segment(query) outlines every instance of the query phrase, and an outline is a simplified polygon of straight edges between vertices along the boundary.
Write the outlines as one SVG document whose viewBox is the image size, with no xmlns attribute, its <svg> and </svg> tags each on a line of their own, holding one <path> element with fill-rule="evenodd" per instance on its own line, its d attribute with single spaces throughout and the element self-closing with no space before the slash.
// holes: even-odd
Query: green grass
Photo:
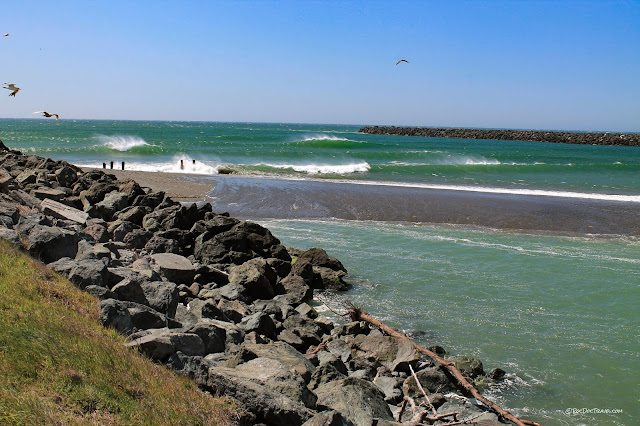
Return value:
<svg viewBox="0 0 640 426">
<path fill-rule="evenodd" d="M 0 424 L 147 424 L 151 425 L 200 424 L 230 425 L 237 416 L 236 407 L 227 400 L 210 396 L 198 390 L 192 381 L 152 362 L 133 350 L 122 346 L 127 340 L 115 332 L 99 325 L 96 299 L 74 287 L 66 280 L 0 238 Z"/>
</svg>

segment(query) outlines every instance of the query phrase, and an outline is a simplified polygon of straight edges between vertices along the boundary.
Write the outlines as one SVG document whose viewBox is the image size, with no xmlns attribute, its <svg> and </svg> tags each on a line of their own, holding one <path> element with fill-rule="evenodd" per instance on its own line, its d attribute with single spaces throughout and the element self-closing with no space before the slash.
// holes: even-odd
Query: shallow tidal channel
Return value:
<svg viewBox="0 0 640 426">
<path fill-rule="evenodd" d="M 640 239 L 576 237 L 511 233 L 451 227 L 348 221 L 292 220 L 273 220 L 259 222 L 270 229 L 285 245 L 303 249 L 319 247 L 341 260 L 348 270 L 353 288 L 345 293 L 325 298 L 336 310 L 345 298 L 390 325 L 412 333 L 420 344 L 441 344 L 449 353 L 474 356 L 482 359 L 486 372 L 498 366 L 510 373 L 501 387 L 484 391 L 517 415 L 549 425 L 604 424 L 633 424 L 640 416 L 640 344 L 638 332 L 638 307 L 640 303 Z"/>
</svg>

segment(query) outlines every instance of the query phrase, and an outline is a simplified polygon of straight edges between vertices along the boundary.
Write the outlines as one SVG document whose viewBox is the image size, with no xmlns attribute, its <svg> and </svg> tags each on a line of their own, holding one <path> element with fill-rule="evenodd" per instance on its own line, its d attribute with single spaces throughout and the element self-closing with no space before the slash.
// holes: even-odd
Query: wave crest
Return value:
<svg viewBox="0 0 640 426">
<path fill-rule="evenodd" d="M 133 148 L 143 146 L 154 146 L 149 144 L 141 138 L 135 136 L 125 135 L 98 135 L 97 137 L 101 143 L 101 145 L 112 149 L 117 150 L 122 152 L 131 150 Z"/>
<path fill-rule="evenodd" d="M 212 175 L 218 174 L 219 165 L 214 166 L 200 161 L 195 161 L 187 155 L 175 155 L 171 161 L 167 162 L 126 162 L 126 170 L 152 172 L 175 173 L 185 174 Z M 80 167 L 97 168 L 102 168 L 102 163 L 89 163 L 85 164 L 79 164 Z"/>
<path fill-rule="evenodd" d="M 322 148 L 332 149 L 339 148 L 358 148 L 369 143 L 365 141 L 359 141 L 327 134 L 307 134 L 301 139 L 297 139 L 287 143 L 296 146 L 306 147 L 315 149 Z"/>
<path fill-rule="evenodd" d="M 304 142 L 317 140 L 320 141 L 328 141 L 326 140 L 335 141 L 346 141 L 355 142 L 353 140 L 326 134 L 312 134 L 310 135 L 305 135 L 301 141 Z"/>
<path fill-rule="evenodd" d="M 348 174 L 360 172 L 366 172 L 370 169 L 370 165 L 366 162 L 361 162 L 359 163 L 354 163 L 337 165 L 305 164 L 259 164 L 262 166 L 270 167 L 278 169 L 290 169 L 300 173 L 313 174 Z"/>
</svg>

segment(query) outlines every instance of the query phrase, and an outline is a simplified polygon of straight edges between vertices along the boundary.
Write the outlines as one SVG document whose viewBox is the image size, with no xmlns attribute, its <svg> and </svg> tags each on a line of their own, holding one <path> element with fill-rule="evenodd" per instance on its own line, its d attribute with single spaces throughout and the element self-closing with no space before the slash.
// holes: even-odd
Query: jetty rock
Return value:
<svg viewBox="0 0 640 426">
<path fill-rule="evenodd" d="M 496 129 L 446 128 L 379 126 L 369 126 L 360 129 L 359 132 L 369 134 L 445 138 L 477 139 L 496 140 L 508 140 L 531 141 L 576 144 L 605 145 L 640 146 L 640 133 L 612 133 L 608 132 L 600 133 L 521 130 Z"/>
<path fill-rule="evenodd" d="M 213 212 L 210 204 L 177 203 L 161 191 L 154 191 L 129 180 L 121 180 L 100 170 L 83 170 L 68 163 L 10 151 L 0 140 L 0 237 L 24 248 L 77 287 L 95 296 L 101 323 L 130 338 L 127 346 L 137 349 L 159 363 L 191 377 L 203 390 L 235 399 L 245 412 L 239 424 L 292 425 L 332 424 L 366 426 L 394 423 L 405 395 L 422 402 L 409 367 L 413 368 L 421 384 L 439 405 L 460 411 L 460 420 L 476 414 L 475 409 L 463 404 L 464 394 L 448 376 L 404 341 L 385 335 L 365 322 L 345 322 L 338 316 L 330 318 L 318 312 L 314 294 L 348 289 L 348 271 L 340 261 L 322 249 L 288 250 L 269 230 L 254 222 L 234 218 L 225 213 Z M 496 369 L 486 376 L 481 362 L 473 357 L 450 358 L 468 378 L 490 382 L 504 378 L 504 370 Z M 487 413 L 482 424 L 498 424 L 501 420 Z M 435 393 L 444 391 L 458 394 L 454 397 Z"/>
</svg>

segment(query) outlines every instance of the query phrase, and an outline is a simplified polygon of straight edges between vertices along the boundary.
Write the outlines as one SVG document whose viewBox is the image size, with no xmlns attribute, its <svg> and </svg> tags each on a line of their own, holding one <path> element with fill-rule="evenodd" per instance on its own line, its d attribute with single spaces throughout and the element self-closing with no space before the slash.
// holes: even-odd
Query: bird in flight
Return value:
<svg viewBox="0 0 640 426">
<path fill-rule="evenodd" d="M 45 111 L 37 111 L 35 112 L 32 113 L 35 114 L 42 113 L 44 117 L 50 118 L 51 117 L 55 117 L 57 121 L 59 118 L 59 114 L 49 113 Z"/>
<path fill-rule="evenodd" d="M 3 37 L 8 37 L 9 35 L 9 33 L 5 33 L 4 35 L 3 33 Z"/>
<path fill-rule="evenodd" d="M 13 91 L 8 95 L 15 97 L 16 95 L 21 89 L 17 87 L 12 83 L 10 84 L 6 82 L 2 84 L 4 84 L 7 85 L 2 87 L 6 89 Z"/>
<path fill-rule="evenodd" d="M 399 60 L 396 64 L 397 65 L 401 63 L 402 62 L 409 63 L 407 60 L 403 59 Z"/>
</svg>

